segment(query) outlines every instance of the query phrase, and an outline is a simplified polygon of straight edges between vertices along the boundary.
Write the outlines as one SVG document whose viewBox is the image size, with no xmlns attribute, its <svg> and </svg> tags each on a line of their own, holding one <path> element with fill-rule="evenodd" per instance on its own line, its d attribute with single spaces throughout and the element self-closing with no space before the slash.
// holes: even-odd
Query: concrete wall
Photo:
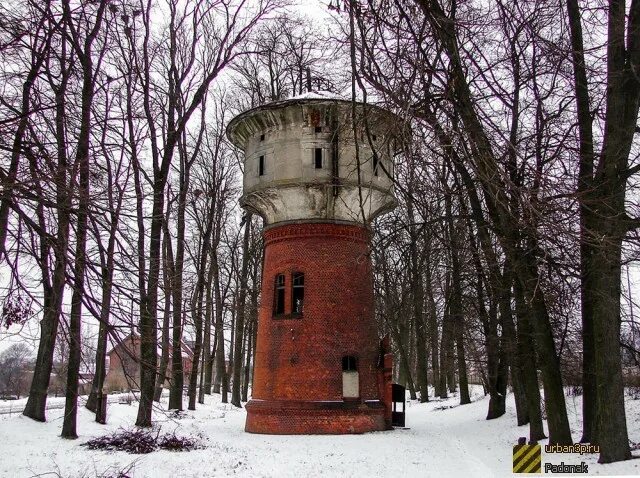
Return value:
<svg viewBox="0 0 640 478">
<path fill-rule="evenodd" d="M 367 223 L 380 214 L 394 207 L 393 182 L 389 175 L 393 174 L 392 153 L 395 147 L 395 137 L 390 114 L 377 109 L 367 112 L 368 135 L 365 126 L 365 116 L 361 109 L 357 112 L 356 119 L 352 119 L 351 102 L 308 101 L 285 103 L 276 109 L 265 107 L 250 111 L 235 119 L 229 127 L 229 137 L 245 151 L 244 188 L 243 205 L 259 213 L 267 224 L 308 219 L 349 221 Z M 315 169 L 315 148 L 322 148 L 322 168 Z M 378 158 L 378 175 L 374 174 L 373 160 L 374 150 Z M 260 156 L 264 157 L 264 175 L 259 174 Z M 358 140 L 358 152 L 354 138 L 354 123 Z"/>
</svg>

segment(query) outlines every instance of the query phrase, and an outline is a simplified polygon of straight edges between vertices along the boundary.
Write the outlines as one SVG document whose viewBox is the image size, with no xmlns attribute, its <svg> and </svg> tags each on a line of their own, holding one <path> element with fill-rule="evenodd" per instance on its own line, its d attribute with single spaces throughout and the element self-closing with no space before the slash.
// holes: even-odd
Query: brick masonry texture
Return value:
<svg viewBox="0 0 640 478">
<path fill-rule="evenodd" d="M 384 377 L 384 364 L 380 363 L 380 348 L 374 316 L 373 280 L 369 252 L 369 235 L 366 228 L 356 225 L 328 223 L 298 223 L 271 227 L 264 232 L 265 254 L 252 399 L 247 405 L 246 431 L 258 433 L 289 434 L 328 433 L 358 433 L 389 428 L 388 409 L 385 405 L 389 379 Z M 359 375 L 359 399 L 342 400 L 342 356 L 356 356 Z M 292 275 L 295 271 L 304 273 L 305 288 L 303 313 L 299 317 L 292 314 Z M 285 315 L 274 316 L 273 301 L 276 274 L 285 274 Z"/>
</svg>

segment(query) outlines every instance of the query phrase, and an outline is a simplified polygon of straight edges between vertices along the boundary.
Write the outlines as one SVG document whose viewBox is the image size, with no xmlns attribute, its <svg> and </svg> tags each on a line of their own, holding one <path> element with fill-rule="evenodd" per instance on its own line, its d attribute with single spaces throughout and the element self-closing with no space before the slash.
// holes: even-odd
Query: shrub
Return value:
<svg viewBox="0 0 640 478">
<path fill-rule="evenodd" d="M 85 446 L 92 450 L 102 450 L 123 451 L 134 454 L 145 454 L 150 453 L 158 449 L 162 449 L 174 451 L 189 451 L 203 447 L 197 440 L 190 437 L 179 437 L 174 434 L 161 436 L 159 431 L 154 435 L 152 432 L 143 430 L 122 430 L 109 435 L 95 438 L 83 444 Z"/>
</svg>

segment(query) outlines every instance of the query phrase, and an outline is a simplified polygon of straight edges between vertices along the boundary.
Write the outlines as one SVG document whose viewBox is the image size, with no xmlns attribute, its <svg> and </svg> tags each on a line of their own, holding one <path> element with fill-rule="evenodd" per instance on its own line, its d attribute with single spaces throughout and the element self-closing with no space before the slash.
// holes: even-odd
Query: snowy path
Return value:
<svg viewBox="0 0 640 478">
<path fill-rule="evenodd" d="M 0 417 L 0 446 L 3 452 L 0 459 L 0 477 L 26 477 L 49 472 L 65 477 L 117 475 L 117 471 L 130 467 L 129 475 L 137 477 L 212 477 L 216 476 L 267 477 L 395 477 L 403 476 L 436 477 L 480 477 L 511 476 L 511 447 L 519 437 L 527 435 L 527 427 L 516 428 L 512 399 L 505 417 L 490 421 L 484 420 L 488 400 L 475 393 L 473 404 L 441 410 L 437 408 L 457 404 L 457 398 L 424 404 L 410 403 L 407 409 L 407 425 L 411 429 L 346 436 L 269 436 L 243 433 L 245 412 L 217 402 L 218 396 L 194 412 L 186 412 L 186 417 L 176 420 L 159 411 L 154 415 L 163 432 L 175 432 L 180 435 L 199 435 L 206 445 L 205 449 L 182 453 L 163 451 L 137 456 L 123 453 L 89 451 L 78 445 L 91 437 L 101 435 L 121 427 L 130 428 L 135 419 L 137 406 L 114 404 L 109 406 L 109 425 L 103 426 L 93 423 L 91 414 L 84 409 L 80 411 L 79 426 L 80 440 L 66 441 L 59 438 L 62 410 L 50 410 L 48 424 L 37 423 L 20 415 Z M 590 473 L 609 474 L 639 474 L 640 460 L 604 466 L 595 464 L 597 456 L 558 455 L 553 457 L 553 462 L 577 463 L 588 461 Z M 627 405 L 631 441 L 640 441 L 638 416 L 640 401 L 629 401 Z M 568 397 L 568 405 L 574 425 L 574 438 L 578 439 L 579 429 L 574 412 L 580 410 L 579 400 Z M 550 457 L 543 453 L 543 462 Z"/>
</svg>

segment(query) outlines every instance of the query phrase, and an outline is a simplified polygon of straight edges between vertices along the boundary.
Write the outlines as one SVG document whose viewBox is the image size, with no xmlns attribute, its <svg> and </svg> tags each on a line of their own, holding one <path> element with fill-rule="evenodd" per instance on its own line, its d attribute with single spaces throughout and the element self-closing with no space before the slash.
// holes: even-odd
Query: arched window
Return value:
<svg viewBox="0 0 640 478">
<path fill-rule="evenodd" d="M 304 296 L 304 273 L 299 272 L 295 272 L 292 276 L 292 313 L 297 314 L 302 314 L 303 310 Z"/>
<path fill-rule="evenodd" d="M 285 310 L 285 278 L 284 274 L 277 274 L 275 278 L 274 301 L 274 315 L 280 315 L 284 314 Z"/>
</svg>

